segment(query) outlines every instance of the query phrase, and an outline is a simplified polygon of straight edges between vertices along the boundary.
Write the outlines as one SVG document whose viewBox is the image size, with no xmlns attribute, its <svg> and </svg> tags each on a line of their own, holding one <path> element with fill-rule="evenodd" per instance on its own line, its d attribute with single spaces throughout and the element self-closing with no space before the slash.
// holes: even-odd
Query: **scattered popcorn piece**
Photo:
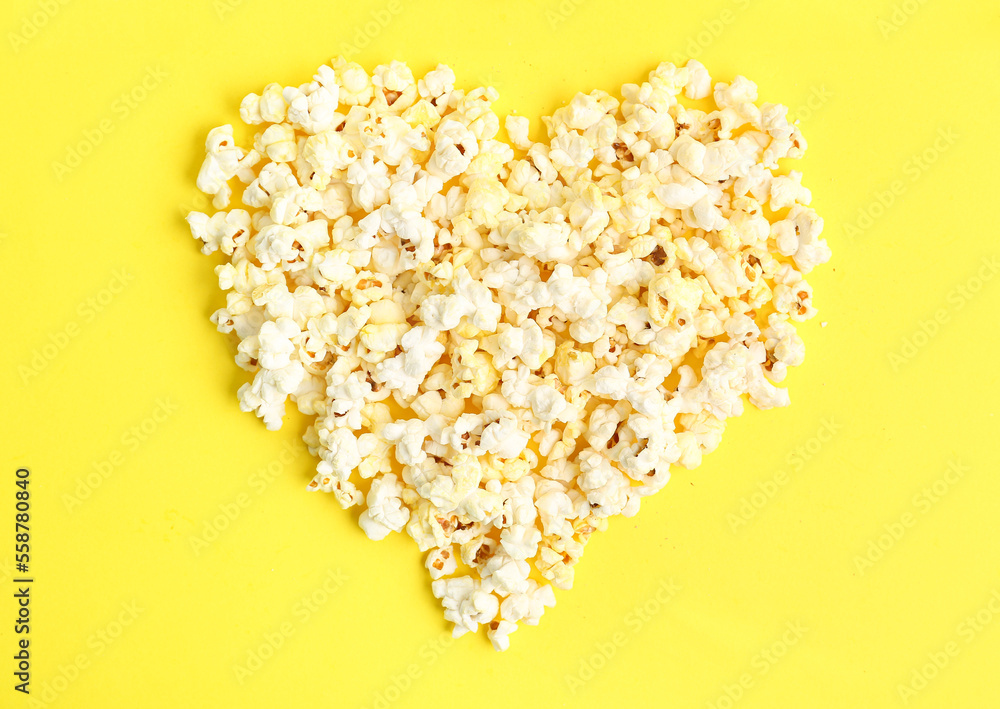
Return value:
<svg viewBox="0 0 1000 709">
<path fill-rule="evenodd" d="M 536 624 L 556 599 L 552 588 L 569 589 L 586 543 L 614 515 L 636 515 L 642 498 L 663 489 L 673 465 L 695 467 L 721 440 L 727 418 L 740 415 L 747 400 L 760 409 L 789 404 L 787 390 L 774 386 L 804 360 L 804 345 L 794 325 L 816 314 L 806 274 L 832 256 L 801 173 L 776 174 L 779 159 L 802 157 L 806 143 L 780 104 L 756 105 L 758 87 L 744 77 L 714 84 L 702 63 L 660 64 L 644 83 L 623 85 L 621 101 L 602 91 L 579 94 L 542 121 L 549 139 L 533 142 L 526 117 L 510 115 L 504 121 L 512 146 L 495 139 L 499 126 L 492 88 L 455 89 L 453 72 L 442 64 L 419 79 L 400 61 L 366 70 L 338 57 L 298 88 L 269 85 L 241 102 L 240 118 L 257 129 L 252 150 L 236 146 L 230 124 L 211 130 L 196 186 L 213 197 L 216 214 L 190 213 L 186 220 L 203 253 L 221 252 L 228 260 L 215 270 L 227 303 L 210 318 L 220 330 L 238 335 L 237 364 L 254 375 L 237 393 L 241 409 L 254 412 L 270 430 L 280 428 L 288 399 L 314 420 L 304 438 L 319 461 L 309 489 L 332 493 L 342 507 L 362 506 L 358 524 L 372 540 L 405 530 L 426 555 L 425 566 L 456 637 L 483 627 L 495 650 L 506 650 L 519 623 Z M 241 208 L 228 209 L 234 177 L 244 185 Z M 683 105 L 683 99 L 715 101 L 710 113 Z"/>
<path fill-rule="evenodd" d="M 256 150 L 246 151 L 235 145 L 232 126 L 224 125 L 210 131 L 206 143 L 206 156 L 198 175 L 197 182 L 198 189 L 205 193 L 213 196 L 213 206 L 217 209 L 223 209 L 228 206 L 232 191 L 228 183 L 232 178 L 239 176 L 241 180 L 249 182 L 253 166 L 259 161 L 260 155 Z"/>
</svg>

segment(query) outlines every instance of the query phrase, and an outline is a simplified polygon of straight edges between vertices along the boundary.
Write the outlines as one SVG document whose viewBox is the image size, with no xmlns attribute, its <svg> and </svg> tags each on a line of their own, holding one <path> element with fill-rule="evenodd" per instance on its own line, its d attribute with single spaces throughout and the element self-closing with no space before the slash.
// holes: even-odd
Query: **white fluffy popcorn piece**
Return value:
<svg viewBox="0 0 1000 709">
<path fill-rule="evenodd" d="M 203 192 L 213 196 L 213 206 L 218 209 L 223 209 L 228 206 L 232 191 L 228 183 L 233 178 L 239 176 L 242 181 L 249 182 L 252 174 L 251 170 L 261 157 L 256 150 L 246 151 L 235 144 L 232 126 L 227 124 L 213 129 L 206 140 L 206 154 L 197 179 L 197 187 Z"/>
<path fill-rule="evenodd" d="M 426 559 L 425 565 L 432 579 L 436 580 L 440 578 L 454 574 L 457 569 L 457 562 L 454 552 L 453 547 L 450 545 L 446 547 L 433 549 L 428 555 Z"/>
<path fill-rule="evenodd" d="M 656 66 L 645 83 L 625 84 L 619 99 L 603 91 L 579 94 L 542 121 L 549 137 L 535 143 L 525 116 L 506 116 L 507 143 L 497 140 L 496 90 L 455 88 L 455 73 L 442 64 L 419 79 L 400 61 L 376 67 L 370 74 L 358 64 L 338 57 L 299 87 L 273 84 L 245 97 L 238 111 L 245 124 L 257 126 L 251 147 L 239 147 L 229 124 L 210 131 L 196 186 L 213 197 L 216 213 L 191 212 L 186 220 L 202 251 L 225 258 L 215 271 L 227 302 L 210 317 L 219 330 L 237 336 L 236 362 L 254 377 L 237 390 L 238 405 L 260 417 L 268 429 L 280 429 L 288 400 L 313 421 L 304 438 L 318 461 L 309 489 L 332 493 L 342 508 L 360 506 L 359 525 L 372 540 L 405 530 L 425 556 L 425 568 L 456 636 L 484 628 L 495 650 L 505 650 L 519 624 L 534 625 L 555 601 L 554 588 L 570 589 L 587 541 L 616 515 L 634 516 L 643 498 L 665 487 L 673 466 L 696 467 L 720 442 L 727 418 L 742 413 L 746 400 L 761 409 L 789 404 L 787 391 L 777 386 L 805 357 L 796 324 L 814 316 L 813 290 L 803 277 L 832 256 L 800 171 L 777 172 L 779 159 L 801 157 L 807 143 L 779 104 L 757 104 L 757 86 L 743 76 L 715 84 L 699 61 Z M 245 187 L 232 209 L 234 177 Z"/>
<path fill-rule="evenodd" d="M 494 619 L 499 611 L 499 599 L 491 593 L 482 590 L 480 582 L 468 576 L 462 576 L 449 579 L 440 579 L 433 582 L 432 587 L 435 596 L 440 599 L 445 610 L 445 618 L 454 624 L 453 637 L 459 637 L 467 632 L 476 632 L 480 624 L 488 624 Z"/>
<path fill-rule="evenodd" d="M 376 540 L 382 539 L 391 531 L 399 532 L 409 519 L 410 511 L 403 503 L 400 497 L 402 493 L 402 487 L 394 474 L 391 473 L 374 479 L 367 497 L 367 509 L 360 515 L 359 524 L 369 538 Z"/>
<path fill-rule="evenodd" d="M 205 254 L 210 254 L 220 250 L 228 256 L 232 256 L 237 248 L 244 246 L 249 236 L 251 219 L 248 212 L 241 209 L 234 209 L 227 211 L 219 211 L 210 217 L 202 212 L 190 212 L 186 219 L 194 237 L 205 243 L 200 250 Z"/>
<path fill-rule="evenodd" d="M 511 414 L 504 412 L 499 419 L 485 426 L 480 437 L 480 445 L 488 452 L 505 459 L 516 459 L 526 447 L 529 439 L 529 435 L 520 429 L 518 419 Z"/>
<path fill-rule="evenodd" d="M 472 160 L 478 153 L 479 145 L 475 135 L 461 120 L 444 120 L 437 126 L 434 139 L 434 149 L 426 167 L 428 173 L 446 181 L 465 171 L 470 165 Z"/>
<path fill-rule="evenodd" d="M 505 127 L 513 145 L 516 149 L 526 151 L 532 146 L 528 136 L 529 128 L 529 122 L 527 118 L 522 116 L 508 115 L 505 120 Z"/>
<path fill-rule="evenodd" d="M 711 78 L 707 70 L 701 63 L 694 59 L 690 59 L 686 65 L 688 72 L 688 80 L 684 88 L 685 96 L 690 99 L 703 99 L 711 93 Z"/>
</svg>

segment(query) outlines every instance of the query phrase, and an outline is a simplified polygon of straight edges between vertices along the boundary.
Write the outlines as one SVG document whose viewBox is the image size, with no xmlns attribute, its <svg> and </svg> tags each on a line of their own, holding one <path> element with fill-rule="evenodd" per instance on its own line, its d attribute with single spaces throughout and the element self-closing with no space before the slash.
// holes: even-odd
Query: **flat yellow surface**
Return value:
<svg viewBox="0 0 1000 709">
<path fill-rule="evenodd" d="M 3 98 L 0 161 L 0 260 L 4 298 L 0 386 L 0 707 L 611 707 L 992 707 L 1000 703 L 1000 543 L 996 531 L 1000 460 L 997 369 L 1000 248 L 997 233 L 1000 13 L 995 2 L 784 2 L 773 0 L 606 4 L 583 0 L 520 2 L 147 2 L 8 0 L 0 11 Z M 462 86 L 490 83 L 501 92 L 500 109 L 538 117 L 581 91 L 639 81 L 661 60 L 698 56 L 718 81 L 742 73 L 759 83 L 761 100 L 789 104 L 811 145 L 802 168 L 835 258 L 810 276 L 821 315 L 801 329 L 809 351 L 805 365 L 790 375 L 792 407 L 733 419 L 721 447 L 696 472 L 678 471 L 665 491 L 591 542 L 570 590 L 535 628 L 521 628 L 507 653 L 495 654 L 482 634 L 451 642 L 418 553 L 408 536 L 370 542 L 332 497 L 305 492 L 313 462 L 297 443 L 307 421 L 296 415 L 276 434 L 237 407 L 236 390 L 245 377 L 207 316 L 225 302 L 212 273 L 216 261 L 200 254 L 182 219 L 187 208 L 208 206 L 193 186 L 208 129 L 237 119 L 240 98 L 272 81 L 299 85 L 323 62 L 345 51 L 367 66 L 402 58 L 419 74 L 441 61 L 452 65 Z M 31 696 L 14 692 L 14 533 L 15 469 L 31 469 Z"/>
</svg>

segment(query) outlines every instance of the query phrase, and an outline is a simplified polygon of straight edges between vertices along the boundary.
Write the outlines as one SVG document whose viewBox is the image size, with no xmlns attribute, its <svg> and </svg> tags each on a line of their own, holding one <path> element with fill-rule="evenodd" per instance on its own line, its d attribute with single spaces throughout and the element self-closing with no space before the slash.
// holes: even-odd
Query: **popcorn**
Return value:
<svg viewBox="0 0 1000 709">
<path fill-rule="evenodd" d="M 427 556 L 425 564 L 432 579 L 435 580 L 454 574 L 457 568 L 457 562 L 454 555 L 453 549 L 450 545 L 447 547 L 434 549 Z"/>
<path fill-rule="evenodd" d="M 441 600 L 445 610 L 445 618 L 454 623 L 453 637 L 459 637 L 467 632 L 475 632 L 480 624 L 487 624 L 495 618 L 499 610 L 499 601 L 496 596 L 483 590 L 480 584 L 469 577 L 459 577 L 452 579 L 440 579 L 433 582 L 432 587 L 435 596 Z"/>
<path fill-rule="evenodd" d="M 249 182 L 252 174 L 250 170 L 259 160 L 260 156 L 256 150 L 246 151 L 235 145 L 232 126 L 224 125 L 210 131 L 206 143 L 206 156 L 201 167 L 197 180 L 198 189 L 213 196 L 213 206 L 219 210 L 228 206 L 232 191 L 227 182 L 238 175 L 242 181 Z"/>
<path fill-rule="evenodd" d="M 504 412 L 498 420 L 487 425 L 482 431 L 480 445 L 487 451 L 505 459 L 516 459 L 526 447 L 529 439 L 529 435 L 520 429 L 517 419 L 511 414 Z"/>
<path fill-rule="evenodd" d="M 795 324 L 816 314 L 806 274 L 831 257 L 801 173 L 776 174 L 778 159 L 801 156 L 806 144 L 782 105 L 757 103 L 757 86 L 743 77 L 715 84 L 699 61 L 656 66 L 645 83 L 623 85 L 621 101 L 602 91 L 580 94 L 543 121 L 549 139 L 533 142 L 526 117 L 508 116 L 504 124 L 513 147 L 495 139 L 499 126 L 491 88 L 455 89 L 453 72 L 442 64 L 419 79 L 400 61 L 376 67 L 370 75 L 359 65 L 338 57 L 298 88 L 272 84 L 240 103 L 242 121 L 260 126 L 249 151 L 236 145 L 229 124 L 211 130 L 196 186 L 212 196 L 216 214 L 190 213 L 186 221 L 204 253 L 222 252 L 227 261 L 215 269 L 227 303 L 210 317 L 220 331 L 238 335 L 237 364 L 254 375 L 237 393 L 241 410 L 253 411 L 270 430 L 280 428 L 288 399 L 313 420 L 304 437 L 319 461 L 309 489 L 332 493 L 342 507 L 362 506 L 358 524 L 372 540 L 405 530 L 423 553 L 432 588 L 456 637 L 484 626 L 494 649 L 506 650 L 519 623 L 534 625 L 555 601 L 553 588 L 570 589 L 586 542 L 615 515 L 634 516 L 643 498 L 665 487 L 674 464 L 691 468 L 719 445 L 727 418 L 741 414 L 746 399 L 759 408 L 788 405 L 787 390 L 776 387 L 805 356 Z M 234 177 L 244 185 L 241 208 L 228 209 Z M 683 99 L 715 101 L 709 112 L 686 107 Z"/>
<path fill-rule="evenodd" d="M 505 127 L 512 144 L 519 150 L 527 150 L 531 145 L 528 135 L 529 127 L 529 122 L 526 117 L 520 116 L 508 115 L 505 120 Z"/>
<path fill-rule="evenodd" d="M 427 173 L 446 181 L 465 171 L 478 152 L 479 146 L 476 137 L 465 124 L 458 120 L 444 120 L 437 126 L 434 142 L 434 150 L 427 164 Z"/>
<path fill-rule="evenodd" d="M 294 161 L 297 155 L 297 146 L 294 128 L 290 124 L 281 123 L 271 125 L 260 134 L 256 144 L 258 150 L 274 162 L 289 162 Z"/>
<path fill-rule="evenodd" d="M 688 80 L 684 88 L 684 92 L 686 97 L 694 100 L 703 98 L 707 96 L 711 93 L 711 78 L 704 66 L 696 60 L 690 59 L 686 66 L 688 70 Z"/>
<path fill-rule="evenodd" d="M 232 256 L 237 248 L 244 246 L 249 236 L 250 230 L 250 214 L 241 208 L 218 212 L 211 217 L 199 212 L 190 212 L 186 219 L 194 237 L 199 239 L 205 243 L 201 250 L 203 254 L 210 254 L 221 249 L 224 254 Z"/>
<path fill-rule="evenodd" d="M 373 480 L 366 502 L 368 506 L 359 519 L 359 524 L 370 539 L 381 540 L 391 531 L 399 532 L 409 519 L 410 509 L 404 506 L 400 498 L 402 488 L 394 474 L 390 473 Z"/>
<path fill-rule="evenodd" d="M 628 501 L 629 484 L 625 477 L 613 466 L 609 460 L 596 451 L 585 451 L 580 457 L 580 466 L 581 474 L 576 484 L 585 495 L 594 513 L 601 517 L 608 517 L 622 512 Z"/>
</svg>

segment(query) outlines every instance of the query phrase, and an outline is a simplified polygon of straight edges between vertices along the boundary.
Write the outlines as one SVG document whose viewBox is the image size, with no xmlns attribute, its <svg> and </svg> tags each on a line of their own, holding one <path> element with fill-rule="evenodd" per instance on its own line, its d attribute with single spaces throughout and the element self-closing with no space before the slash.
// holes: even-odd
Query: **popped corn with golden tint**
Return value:
<svg viewBox="0 0 1000 709">
<path fill-rule="evenodd" d="M 532 142 L 526 118 L 508 115 L 504 125 L 513 145 L 499 141 L 494 88 L 457 89 L 453 72 L 442 64 L 419 80 L 402 62 L 377 67 L 372 74 L 339 57 L 300 87 L 269 85 L 240 104 L 241 120 L 259 128 L 248 150 L 236 145 L 229 124 L 210 131 L 197 186 L 213 198 L 214 216 L 192 211 L 187 220 L 204 253 L 220 251 L 228 260 L 215 269 L 227 303 L 211 317 L 219 330 L 239 337 L 237 364 L 255 376 L 238 390 L 240 406 L 277 430 L 289 399 L 314 420 L 305 438 L 319 462 L 310 489 L 332 493 L 343 507 L 363 506 L 359 525 L 372 540 L 405 531 L 425 553 L 432 588 L 457 636 L 484 627 L 495 649 L 504 650 L 519 622 L 535 625 L 555 600 L 552 588 L 569 589 L 584 546 L 612 515 L 636 515 L 642 499 L 666 485 L 672 464 L 693 468 L 720 442 L 727 418 L 741 414 L 745 395 L 758 409 L 789 404 L 787 391 L 775 386 L 805 354 L 794 324 L 816 314 L 806 274 L 831 256 L 800 172 L 778 173 L 778 159 L 802 157 L 807 144 L 781 105 L 757 103 L 757 87 L 743 76 L 715 86 L 701 63 L 660 64 L 644 83 L 623 85 L 620 100 L 602 90 L 578 95 L 543 121 L 548 140 Z M 715 109 L 702 112 L 679 99 L 714 99 Z M 228 210 L 236 186 L 241 206 Z"/>
</svg>

